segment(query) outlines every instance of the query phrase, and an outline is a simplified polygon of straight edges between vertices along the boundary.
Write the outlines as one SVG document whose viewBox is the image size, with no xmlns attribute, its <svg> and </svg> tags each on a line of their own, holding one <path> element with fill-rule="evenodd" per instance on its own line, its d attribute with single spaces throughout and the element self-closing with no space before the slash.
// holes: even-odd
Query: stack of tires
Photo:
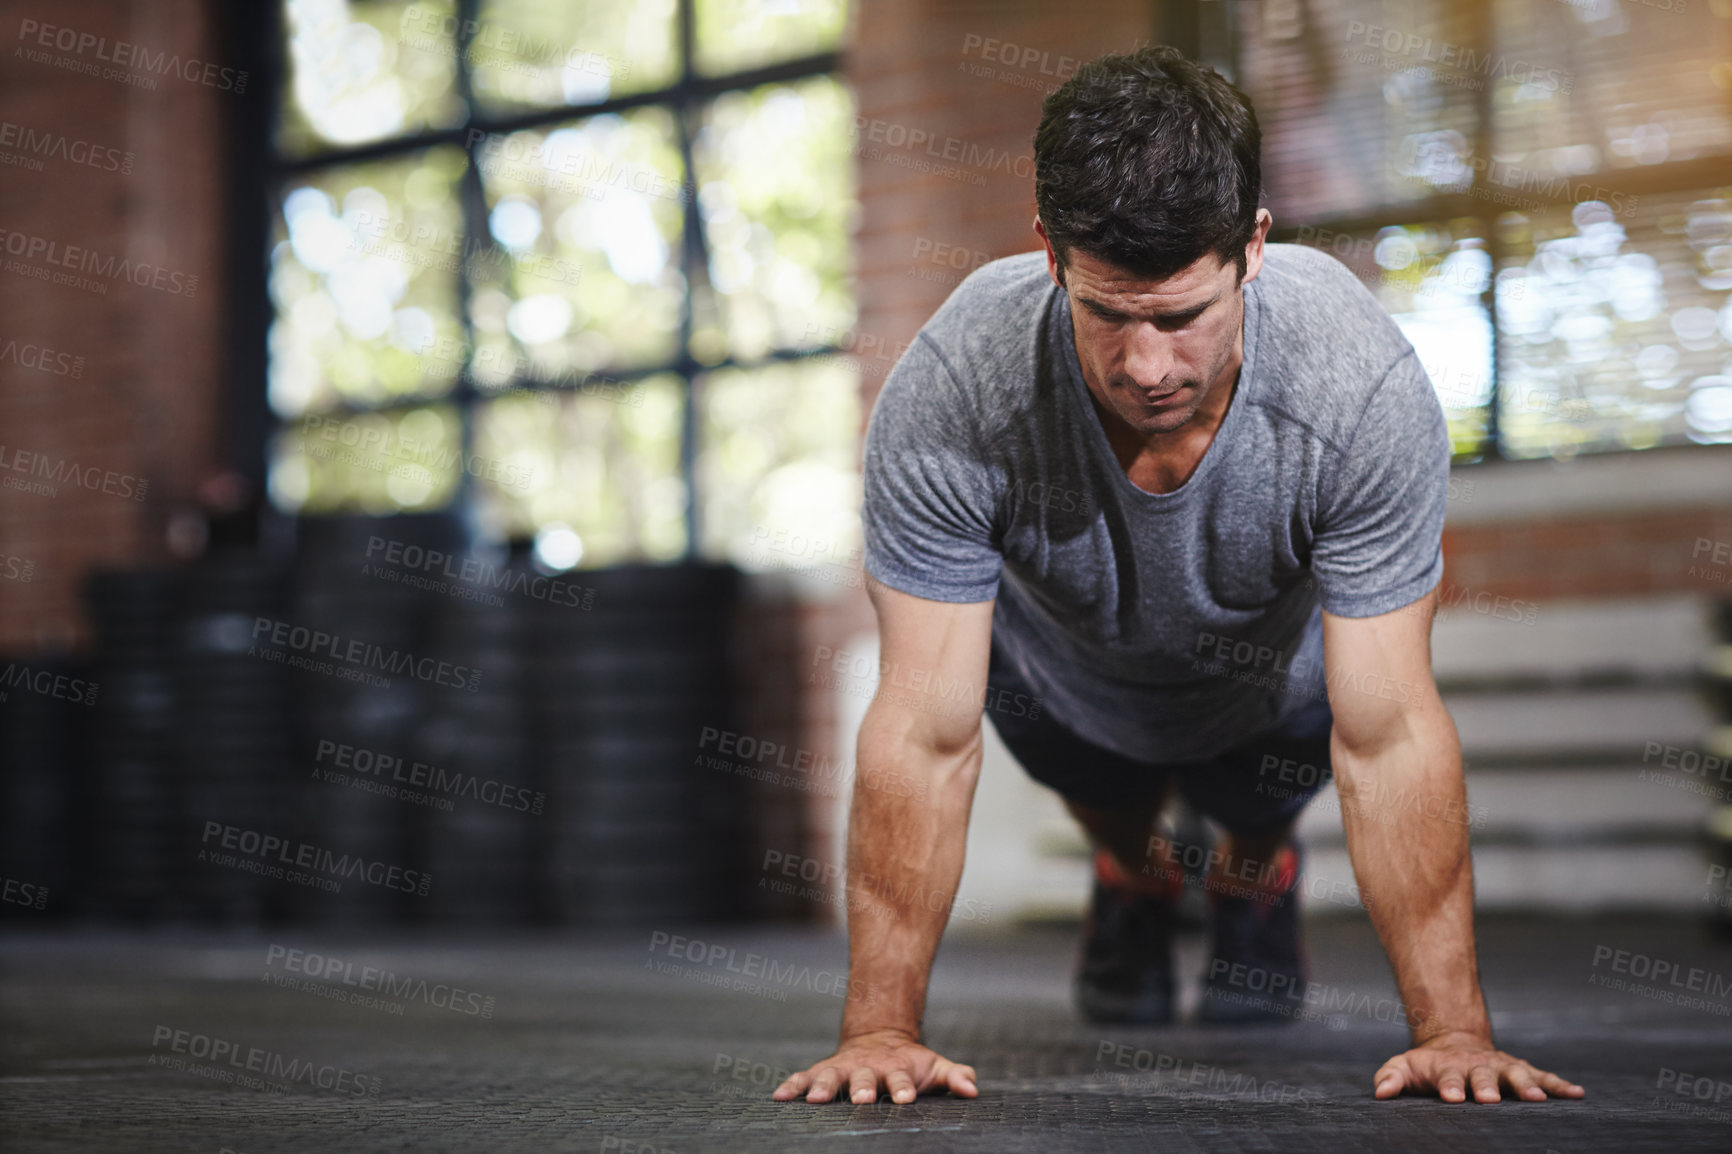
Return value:
<svg viewBox="0 0 1732 1154">
<path fill-rule="evenodd" d="M 1732 940 L 1732 600 L 1719 601 L 1715 618 L 1717 636 L 1703 667 L 1718 721 L 1705 742 L 1705 766 L 1717 758 L 1717 770 L 1705 773 L 1705 783 L 1719 803 L 1710 809 L 1706 823 L 1706 841 L 1710 867 L 1704 896 L 1710 930 L 1722 940 Z"/>
<path fill-rule="evenodd" d="M 89 806 L 80 789 L 87 779 L 88 741 L 97 698 L 88 696 L 95 679 L 89 663 L 22 657 L 13 659 L 0 658 L 0 876 L 13 882 L 6 901 L 0 901 L 0 919 L 32 924 L 76 913 L 81 886 L 88 876 L 89 857 L 83 817 Z"/>
<path fill-rule="evenodd" d="M 667 567 L 636 566 L 575 572 L 566 579 L 583 586 L 588 609 L 540 603 L 531 689 L 536 729 L 545 736 L 549 809 L 547 862 L 553 912 L 561 922 L 601 926 L 639 925 L 733 916 L 743 905 L 744 779 L 704 768 L 699 743 L 705 727 L 733 728 L 736 712 L 728 637 L 738 575 L 731 568 L 700 565 Z"/>
<path fill-rule="evenodd" d="M 547 820 L 529 702 L 534 693 L 530 658 L 536 626 L 530 591 L 539 575 L 530 565 L 525 548 L 509 553 L 469 555 L 457 564 L 455 585 L 440 607 L 430 648 L 463 672 L 428 692 L 429 709 L 417 747 L 434 804 L 417 808 L 426 833 L 421 861 L 433 877 L 427 906 L 428 915 L 442 924 L 524 924 L 542 917 L 542 890 L 536 885 L 542 825 Z"/>
<path fill-rule="evenodd" d="M 449 516 L 332 516 L 302 519 L 289 625 L 328 634 L 333 652 L 306 652 L 306 667 L 293 670 L 298 731 L 293 773 L 301 783 L 301 807 L 292 835 L 323 850 L 407 871 L 415 867 L 421 836 L 418 813 L 399 795 L 404 783 L 395 766 L 412 764 L 419 732 L 433 707 L 429 681 L 388 668 L 401 657 L 417 661 L 426 656 L 441 600 L 430 589 L 440 578 L 428 551 L 450 554 L 458 548 L 461 527 Z M 362 925 L 419 918 L 425 911 L 425 898 L 406 890 L 350 876 L 336 892 L 308 885 L 296 888 L 297 921 Z M 362 660 L 346 660 L 353 643 Z"/>
<path fill-rule="evenodd" d="M 37 884 L 79 888 L 81 909 L 106 920 L 373 925 L 390 923 L 636 925 L 738 917 L 750 910 L 752 777 L 705 761 L 704 734 L 740 730 L 732 636 L 738 574 L 724 565 L 639 566 L 548 574 L 522 546 L 494 557 L 464 554 L 460 523 L 444 516 L 305 518 L 292 566 L 274 566 L 253 552 L 217 550 L 184 570 L 97 573 L 86 589 L 98 636 L 84 703 L 12 693 L 0 714 L 6 868 Z M 344 858 L 432 877 L 425 894 L 350 874 L 320 886 L 237 865 L 282 863 L 206 836 L 213 824 Z M 81 857 L 66 832 L 82 825 L 90 850 Z"/>
<path fill-rule="evenodd" d="M 199 861 L 197 850 L 219 851 L 221 838 L 206 838 L 211 823 L 264 833 L 274 831 L 282 814 L 289 811 L 298 786 L 288 757 L 292 732 L 287 667 L 261 657 L 253 641 L 258 623 L 281 617 L 286 594 L 286 572 L 251 551 L 225 550 L 208 554 L 183 573 L 173 619 L 177 645 L 173 767 L 170 777 L 178 807 L 174 839 L 176 861 L 184 857 L 194 867 L 178 891 L 195 920 L 225 924 L 260 924 L 285 906 L 284 887 L 263 874 Z"/>
<path fill-rule="evenodd" d="M 86 597 L 97 633 L 92 673 L 97 694 L 90 710 L 90 869 L 86 891 L 88 911 L 101 919 L 144 923 L 177 917 L 185 912 L 173 886 L 197 868 L 197 843 L 185 843 L 173 761 L 179 722 L 179 652 L 176 616 L 180 603 L 180 576 L 177 572 L 140 570 L 95 572 L 86 583 Z"/>
</svg>

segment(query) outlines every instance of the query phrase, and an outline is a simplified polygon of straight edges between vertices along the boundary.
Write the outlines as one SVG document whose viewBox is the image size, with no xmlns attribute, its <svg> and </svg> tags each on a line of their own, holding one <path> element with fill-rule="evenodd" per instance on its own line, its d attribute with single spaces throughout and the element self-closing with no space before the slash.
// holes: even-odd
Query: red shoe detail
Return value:
<svg viewBox="0 0 1732 1154">
<path fill-rule="evenodd" d="M 1277 854 L 1273 869 L 1260 870 L 1254 878 L 1227 877 L 1218 866 L 1210 871 L 1204 886 L 1212 900 L 1224 897 L 1246 898 L 1266 904 L 1273 904 L 1292 891 L 1298 880 L 1298 853 L 1292 845 L 1283 845 Z"/>
</svg>

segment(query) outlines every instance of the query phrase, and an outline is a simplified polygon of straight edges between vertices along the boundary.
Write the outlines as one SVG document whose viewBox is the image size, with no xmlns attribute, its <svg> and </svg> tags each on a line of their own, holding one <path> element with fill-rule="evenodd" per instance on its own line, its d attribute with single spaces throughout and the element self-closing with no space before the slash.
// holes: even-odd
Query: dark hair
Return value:
<svg viewBox="0 0 1732 1154">
<path fill-rule="evenodd" d="M 1039 217 L 1063 268 L 1067 250 L 1076 249 L 1140 276 L 1159 280 L 1182 270 L 1209 252 L 1237 265 L 1241 279 L 1246 271 L 1245 247 L 1254 233 L 1260 190 L 1260 131 L 1249 99 L 1215 71 L 1192 62 L 1171 46 L 1154 46 L 1129 54 L 1110 54 L 1085 63 L 1072 78 L 1046 98 L 1034 143 L 1036 200 Z"/>
</svg>

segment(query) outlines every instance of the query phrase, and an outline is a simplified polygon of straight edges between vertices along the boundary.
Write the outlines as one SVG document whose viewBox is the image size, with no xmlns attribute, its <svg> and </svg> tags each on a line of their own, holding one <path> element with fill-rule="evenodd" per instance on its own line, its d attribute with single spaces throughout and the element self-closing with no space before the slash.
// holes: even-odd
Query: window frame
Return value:
<svg viewBox="0 0 1732 1154">
<path fill-rule="evenodd" d="M 459 183 L 461 251 L 507 255 L 492 237 L 478 154 L 492 137 L 645 107 L 665 107 L 673 121 L 683 173 L 680 265 L 685 281 L 674 356 L 657 365 L 596 374 L 622 384 L 670 374 L 680 382 L 682 394 L 679 473 L 684 489 L 685 548 L 675 563 L 695 562 L 700 556 L 702 498 L 697 485 L 698 419 L 695 382 L 699 376 L 724 369 L 745 369 L 842 353 L 845 347 L 834 342 L 804 348 L 776 349 L 761 357 L 700 360 L 692 353 L 694 298 L 710 289 L 707 239 L 698 194 L 692 143 L 707 104 L 722 94 L 827 75 L 845 84 L 846 29 L 839 48 L 720 75 L 703 75 L 696 66 L 696 0 L 676 0 L 677 70 L 673 83 L 657 89 L 602 100 L 506 113 L 492 112 L 475 99 L 467 50 L 480 25 L 482 0 L 455 0 L 455 89 L 468 114 L 452 127 L 424 129 L 365 144 L 321 149 L 299 156 L 282 151 L 278 135 L 288 74 L 286 13 L 281 0 L 273 0 L 255 26 L 237 29 L 251 44 L 267 88 L 268 115 L 250 120 L 253 133 L 263 129 L 264 141 L 247 150 L 262 158 L 257 179 L 240 178 L 239 200 L 259 205 L 257 217 L 237 214 L 237 249 L 259 251 L 261 259 L 250 267 L 258 282 L 249 291 L 254 319 L 233 354 L 236 365 L 257 367 L 236 377 L 252 382 L 256 395 L 238 403 L 236 427 L 253 448 L 257 482 L 265 492 L 271 438 L 299 418 L 280 417 L 268 404 L 268 331 L 277 313 L 268 291 L 270 241 L 286 185 L 296 178 L 356 164 L 396 158 L 437 146 L 462 147 L 467 162 Z M 374 404 L 350 402 L 308 409 L 305 415 L 388 413 L 434 404 L 451 405 L 457 413 L 464 461 L 473 454 L 475 409 L 504 390 L 477 388 L 472 370 L 475 342 L 469 307 L 471 276 L 467 259 L 456 276 L 459 324 L 467 353 L 449 392 L 439 397 L 407 397 Z M 459 469 L 456 490 L 444 509 L 456 512 L 467 526 L 474 524 L 475 480 L 467 470 Z M 570 390 L 521 367 L 503 389 L 556 394 Z M 239 124 L 230 145 L 244 149 L 247 129 Z M 349 0 L 358 9 L 378 0 Z"/>
<path fill-rule="evenodd" d="M 1319 228 L 1341 233 L 1365 233 L 1422 222 L 1472 217 L 1486 221 L 1484 241 L 1494 272 L 1481 297 L 1491 329 L 1491 390 L 1487 404 L 1485 441 L 1480 453 L 1453 458 L 1454 466 L 1491 462 L 1518 462 L 1552 459 L 1547 457 L 1513 456 L 1505 454 L 1498 425 L 1503 383 L 1495 275 L 1510 254 L 1494 224 L 1497 211 L 1487 211 L 1488 200 L 1474 194 L 1487 188 L 1485 172 L 1476 170 L 1473 185 L 1463 193 L 1443 193 L 1363 212 L 1274 222 L 1269 241 L 1298 243 L 1302 228 Z M 1723 155 L 1598 171 L 1594 175 L 1595 184 L 1610 194 L 1645 197 L 1724 185 L 1727 156 Z M 1510 0 L 1461 0 L 1470 17 L 1470 49 L 1484 56 L 1495 48 L 1495 4 Z M 1494 156 L 1492 85 L 1481 85 L 1475 91 L 1475 127 L 1472 156 Z M 1194 45 L 1190 55 L 1225 69 L 1235 81 L 1240 72 L 1241 53 L 1236 21 L 1228 16 L 1216 34 L 1217 60 L 1199 56 Z M 1670 442 L 1642 448 L 1609 444 L 1585 451 L 1581 456 L 1642 452 L 1650 448 L 1709 447 Z M 1569 209 L 1579 203 L 1575 199 L 1550 195 L 1545 189 L 1524 189 L 1524 195 L 1546 203 L 1547 208 Z M 1162 0 L 1168 13 L 1188 0 Z"/>
</svg>

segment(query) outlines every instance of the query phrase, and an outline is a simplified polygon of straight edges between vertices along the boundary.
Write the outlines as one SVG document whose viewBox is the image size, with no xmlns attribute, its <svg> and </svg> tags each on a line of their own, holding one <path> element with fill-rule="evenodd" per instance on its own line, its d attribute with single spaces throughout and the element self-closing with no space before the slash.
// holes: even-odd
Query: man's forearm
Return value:
<svg viewBox="0 0 1732 1154">
<path fill-rule="evenodd" d="M 1337 734 L 1333 758 L 1349 852 L 1364 900 L 1394 970 L 1415 1042 L 1458 1030 L 1489 1037 L 1490 1026 L 1478 980 L 1473 931 L 1473 889 L 1466 806 L 1458 739 L 1452 722 L 1441 708 L 1410 713 L 1400 734 L 1373 751 L 1360 754 L 1343 747 Z"/>
<path fill-rule="evenodd" d="M 968 817 L 981 757 L 980 737 L 955 750 L 934 750 L 906 740 L 869 716 L 860 738 L 859 768 L 853 792 L 848 843 L 847 911 L 850 942 L 850 993 L 842 1024 L 843 1038 L 879 1029 L 896 1029 L 918 1037 L 931 966 L 958 887 L 965 853 Z M 922 789 L 887 788 L 886 783 L 917 783 Z"/>
</svg>

